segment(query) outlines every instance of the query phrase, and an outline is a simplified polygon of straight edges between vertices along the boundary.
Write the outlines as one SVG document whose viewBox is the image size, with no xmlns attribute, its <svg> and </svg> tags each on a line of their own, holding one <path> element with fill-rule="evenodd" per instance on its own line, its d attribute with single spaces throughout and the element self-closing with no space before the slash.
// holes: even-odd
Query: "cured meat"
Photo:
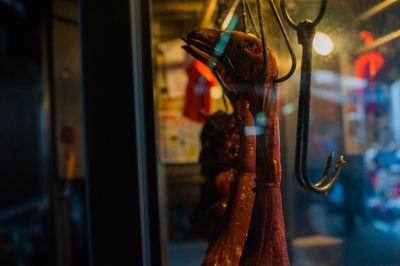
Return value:
<svg viewBox="0 0 400 266">
<path fill-rule="evenodd" d="M 256 172 L 257 176 L 256 189 L 256 196 L 253 208 L 253 213 L 247 239 L 242 256 L 240 261 L 240 265 L 269 265 L 273 266 L 282 265 L 289 265 L 289 261 L 287 253 L 281 195 L 280 191 L 281 175 L 280 147 L 279 136 L 278 105 L 278 92 L 276 84 L 272 80 L 264 82 L 265 90 L 264 100 L 266 104 L 261 108 L 267 122 L 263 127 L 262 134 L 257 135 L 257 149 Z"/>
<path fill-rule="evenodd" d="M 225 213 L 230 195 L 231 185 L 234 181 L 235 165 L 238 154 L 240 142 L 239 130 L 236 126 L 237 120 L 233 115 L 220 111 L 212 115 L 206 117 L 206 122 L 203 128 L 201 135 L 202 150 L 200 154 L 199 162 L 201 165 L 201 173 L 206 181 L 202 184 L 200 201 L 194 212 L 192 219 L 192 229 L 197 236 L 207 240 L 210 246 L 217 238 L 225 226 L 226 222 Z"/>
<path fill-rule="evenodd" d="M 254 186 L 255 172 L 255 149 L 256 139 L 255 135 L 248 135 L 244 134 L 245 128 L 250 127 L 254 127 L 254 120 L 248 109 L 249 105 L 244 99 L 236 100 L 235 109 L 239 121 L 238 126 L 240 129 L 240 141 L 241 145 L 235 173 L 235 179 L 230 193 L 230 197 L 226 213 L 226 224 L 223 230 L 214 243 L 212 244 L 202 265 L 206 266 L 213 265 L 238 265 L 239 261 L 248 231 L 254 198 L 254 194 L 252 190 Z"/>
<path fill-rule="evenodd" d="M 289 265 L 287 251 L 280 189 L 281 173 L 279 138 L 278 105 L 278 90 L 274 80 L 278 75 L 277 64 L 274 56 L 270 50 L 267 51 L 268 65 L 266 71 L 266 75 L 262 75 L 264 63 L 262 41 L 245 33 L 233 31 L 227 32 L 209 29 L 200 28 L 188 34 L 184 49 L 202 62 L 211 66 L 232 91 L 228 95 L 235 108 L 236 115 L 247 114 L 247 109 L 243 108 L 244 103 L 249 103 L 248 109 L 250 116 L 245 115 L 245 124 L 253 123 L 254 127 L 245 125 L 242 130 L 240 163 L 239 170 L 255 165 L 256 180 L 255 197 L 248 235 L 242 252 L 241 242 L 234 239 L 246 238 L 245 222 L 235 215 L 235 211 L 241 208 L 241 200 L 237 199 L 232 201 L 232 212 L 227 228 L 209 251 L 203 265 Z M 254 137 L 256 145 L 255 157 L 246 152 L 246 137 Z M 242 230 L 234 231 L 229 224 L 244 223 Z M 229 40 L 225 45 L 221 45 L 227 38 Z M 241 252 L 240 264 L 237 258 Z M 217 57 L 217 64 L 212 63 Z M 224 50 L 219 51 L 220 45 Z"/>
</svg>

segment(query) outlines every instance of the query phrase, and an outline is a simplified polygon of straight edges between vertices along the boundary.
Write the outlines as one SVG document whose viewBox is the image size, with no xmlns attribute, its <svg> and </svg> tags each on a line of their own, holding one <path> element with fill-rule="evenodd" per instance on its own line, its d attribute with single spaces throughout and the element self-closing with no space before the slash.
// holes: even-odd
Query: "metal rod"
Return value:
<svg viewBox="0 0 400 266">
<path fill-rule="evenodd" d="M 239 0 L 235 0 L 235 1 L 228 13 L 224 21 L 221 26 L 221 30 L 224 31 L 226 30 L 230 22 L 231 21 L 239 3 Z"/>
<path fill-rule="evenodd" d="M 242 11 L 242 15 L 244 30 L 245 34 L 246 33 L 250 32 L 248 30 L 247 20 L 246 7 L 246 0 L 242 0 L 241 3 Z"/>
<path fill-rule="evenodd" d="M 267 45 L 264 28 L 264 20 L 262 7 L 261 2 L 261 0 L 257 0 L 258 12 L 259 17 L 259 21 L 260 33 L 262 42 L 263 50 L 263 60 L 264 58 L 263 69 L 261 75 L 265 77 L 267 71 L 268 61 L 268 56 Z"/>
<path fill-rule="evenodd" d="M 217 6 L 218 1 L 216 0 L 209 0 L 206 5 L 203 17 L 201 24 L 203 27 L 207 27 L 210 23 L 213 15 Z M 193 6 L 191 5 L 195 3 L 191 3 L 190 5 L 184 5 L 177 3 L 175 4 L 169 3 L 167 4 L 173 5 L 174 8 L 178 8 L 184 6 L 186 7 L 184 8 L 189 8 L 186 6 Z M 155 6 L 162 4 L 167 5 L 164 3 L 155 3 L 152 5 L 157 5 Z M 166 10 L 164 9 L 155 7 L 154 10 Z M 182 13 L 185 12 L 189 12 L 187 11 L 182 11 Z M 198 10 L 197 8 L 196 11 Z"/>
<path fill-rule="evenodd" d="M 354 19 L 355 24 L 356 23 L 359 23 L 365 20 L 366 20 L 382 11 L 393 4 L 398 2 L 398 0 L 386 0 L 374 6 L 361 14 Z"/>
<path fill-rule="evenodd" d="M 245 0 L 245 2 L 246 8 L 250 18 L 250 20 L 255 32 L 255 35 L 259 38 L 260 38 L 260 34 L 257 28 L 254 17 L 250 8 L 247 0 Z"/>
</svg>

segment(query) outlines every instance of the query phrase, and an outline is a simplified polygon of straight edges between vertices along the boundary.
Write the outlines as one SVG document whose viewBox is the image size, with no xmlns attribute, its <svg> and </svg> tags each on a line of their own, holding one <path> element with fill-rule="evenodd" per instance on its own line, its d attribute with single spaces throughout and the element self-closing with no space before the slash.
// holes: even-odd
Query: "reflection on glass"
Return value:
<svg viewBox="0 0 400 266">
<path fill-rule="evenodd" d="M 348 164 L 341 171 L 338 182 L 325 199 L 321 195 L 302 191 L 294 180 L 294 152 L 298 95 L 299 71 L 289 80 L 280 85 L 281 143 L 283 175 L 282 190 L 291 263 L 295 265 L 398 265 L 400 260 L 400 76 L 399 39 L 381 39 L 399 31 L 398 5 L 391 5 L 359 19 L 367 10 L 372 10 L 379 1 L 351 0 L 344 3 L 329 4 L 326 15 L 314 40 L 314 51 L 324 56 L 313 56 L 311 115 L 309 149 L 309 176 L 318 176 L 322 173 L 326 158 L 331 150 L 343 155 Z M 160 161 L 164 169 L 163 176 L 167 182 L 169 221 L 169 256 L 171 265 L 200 265 L 205 257 L 207 246 L 205 240 L 209 240 L 218 228 L 219 219 L 226 206 L 226 192 L 231 180 L 228 167 L 225 175 L 215 175 L 225 163 L 217 150 L 225 138 L 231 136 L 232 131 L 212 132 L 207 136 L 200 133 L 207 127 L 221 128 L 228 123 L 232 109 L 226 99 L 220 86 L 204 65 L 184 53 L 177 38 L 184 36 L 198 26 L 220 27 L 231 10 L 234 1 L 220 1 L 212 8 L 202 3 L 197 10 L 182 7 L 199 2 L 186 0 L 179 8 L 171 2 L 168 15 L 157 7 L 162 7 L 159 1 L 154 1 L 153 27 L 154 33 L 153 43 L 157 53 L 155 89 L 157 104 Z M 264 7 L 268 42 L 275 54 L 282 70 L 291 64 L 270 10 Z M 319 1 L 288 1 L 288 7 L 294 18 L 311 17 L 319 7 Z M 204 15 L 203 10 L 215 10 L 208 22 L 202 25 Z M 262 125 L 267 122 L 262 115 L 256 117 L 256 123 Z M 248 134 L 257 134 L 257 128 L 247 128 Z M 244 26 L 239 15 L 236 30 Z M 296 45 L 297 37 L 291 32 L 291 42 Z M 255 1 L 249 1 L 251 9 L 256 10 Z M 205 230 L 210 224 L 214 225 L 213 230 Z M 301 51 L 296 51 L 298 59 Z M 218 1 L 207 1 L 214 4 Z"/>
</svg>

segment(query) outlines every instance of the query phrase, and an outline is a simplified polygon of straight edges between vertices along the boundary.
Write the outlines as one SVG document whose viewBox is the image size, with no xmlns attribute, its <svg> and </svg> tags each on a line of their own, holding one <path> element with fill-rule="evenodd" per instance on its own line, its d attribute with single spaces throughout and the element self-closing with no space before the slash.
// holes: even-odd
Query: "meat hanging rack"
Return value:
<svg viewBox="0 0 400 266">
<path fill-rule="evenodd" d="M 234 107 L 234 114 L 239 121 L 237 126 L 240 132 L 240 149 L 236 167 L 235 181 L 238 189 L 232 193 L 232 201 L 228 203 L 228 216 L 227 227 L 209 249 L 203 265 L 289 265 L 286 245 L 281 196 L 280 192 L 281 172 L 279 137 L 278 92 L 277 84 L 291 78 L 296 68 L 296 58 L 288 37 L 273 0 L 268 1 L 291 57 L 292 66 L 286 75 L 279 78 L 276 59 L 267 44 L 261 0 L 256 0 L 258 11 L 258 30 L 248 0 L 241 0 L 244 32 L 233 31 L 237 18 L 233 14 L 240 0 L 236 0 L 227 17 L 222 30 L 200 28 L 193 31 L 183 38 L 187 45 L 183 47 L 186 51 L 205 64 L 212 70 Z M 327 0 L 322 0 L 319 12 L 314 22 L 307 19 L 296 24 L 291 18 L 286 8 L 286 0 L 281 0 L 281 9 L 284 19 L 297 33 L 299 44 L 303 46 L 301 67 L 300 90 L 295 153 L 295 172 L 298 184 L 305 189 L 326 195 L 337 180 L 340 168 L 346 163 L 341 155 L 337 161 L 332 175 L 329 176 L 333 163 L 333 151 L 329 156 L 322 176 L 317 183 L 313 183 L 307 173 L 307 164 L 311 87 L 312 42 L 315 35 L 315 28 L 323 18 L 327 5 Z M 249 189 L 242 189 L 241 181 L 251 185 L 252 177 L 255 177 L 254 202 Z M 268 122 L 258 125 L 260 131 L 256 132 L 255 123 L 260 115 Z M 251 219 L 246 215 L 239 215 L 252 206 Z M 249 19 L 257 37 L 249 34 L 249 24 L 247 19 Z"/>
<path fill-rule="evenodd" d="M 295 173 L 297 181 L 302 188 L 326 195 L 337 180 L 340 168 L 346 164 L 342 155 L 337 160 L 332 175 L 328 178 L 331 169 L 333 165 L 334 153 L 330 153 L 321 178 L 317 182 L 313 183 L 308 175 L 307 166 L 309 131 L 311 84 L 312 48 L 312 42 L 315 35 L 315 28 L 320 22 L 324 16 L 328 4 L 328 0 L 321 0 L 321 5 L 316 19 L 313 21 L 306 19 L 296 24 L 290 16 L 286 6 L 286 0 L 281 0 L 280 5 L 281 11 L 285 20 L 291 28 L 297 31 L 298 41 L 302 48 L 300 91 L 298 106 L 298 111 L 295 156 Z M 256 36 L 262 40 L 264 62 L 262 76 L 266 76 L 266 70 L 268 63 L 268 58 L 266 54 L 267 48 L 267 40 L 265 35 L 263 14 L 261 0 L 256 0 L 258 10 L 259 30 L 257 28 L 251 9 L 247 0 L 235 0 L 226 18 L 231 18 L 238 5 L 239 1 L 241 1 L 244 32 L 250 33 L 248 19 L 250 20 Z M 292 64 L 290 70 L 285 76 L 276 78 L 275 82 L 279 83 L 287 80 L 294 74 L 296 67 L 296 57 L 283 24 L 273 0 L 267 0 L 270 6 L 289 52 L 292 60 Z M 235 75 L 245 81 L 251 81 L 249 77 L 242 76 L 236 71 L 235 67 L 225 55 L 221 51 L 215 50 L 211 57 L 214 65 L 210 68 L 215 69 L 216 62 L 220 59 L 224 60 L 229 64 Z M 219 82 L 228 96 L 234 92 L 221 78 L 220 74 L 214 71 Z M 226 30 L 226 23 L 223 24 L 222 30 Z"/>
</svg>

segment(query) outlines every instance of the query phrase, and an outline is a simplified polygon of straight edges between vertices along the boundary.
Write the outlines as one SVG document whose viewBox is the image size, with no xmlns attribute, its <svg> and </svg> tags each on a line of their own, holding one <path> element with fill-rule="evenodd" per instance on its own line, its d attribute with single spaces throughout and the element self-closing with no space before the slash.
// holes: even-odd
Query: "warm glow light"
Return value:
<svg viewBox="0 0 400 266">
<path fill-rule="evenodd" d="M 221 98 L 223 94 L 222 89 L 222 88 L 218 86 L 214 86 L 210 88 L 211 92 L 211 98 L 215 100 Z"/>
<path fill-rule="evenodd" d="M 331 53 L 333 49 L 333 42 L 331 38 L 326 34 L 321 32 L 317 32 L 315 35 L 313 42 L 313 48 L 318 54 L 323 55 L 327 55 Z"/>
</svg>

